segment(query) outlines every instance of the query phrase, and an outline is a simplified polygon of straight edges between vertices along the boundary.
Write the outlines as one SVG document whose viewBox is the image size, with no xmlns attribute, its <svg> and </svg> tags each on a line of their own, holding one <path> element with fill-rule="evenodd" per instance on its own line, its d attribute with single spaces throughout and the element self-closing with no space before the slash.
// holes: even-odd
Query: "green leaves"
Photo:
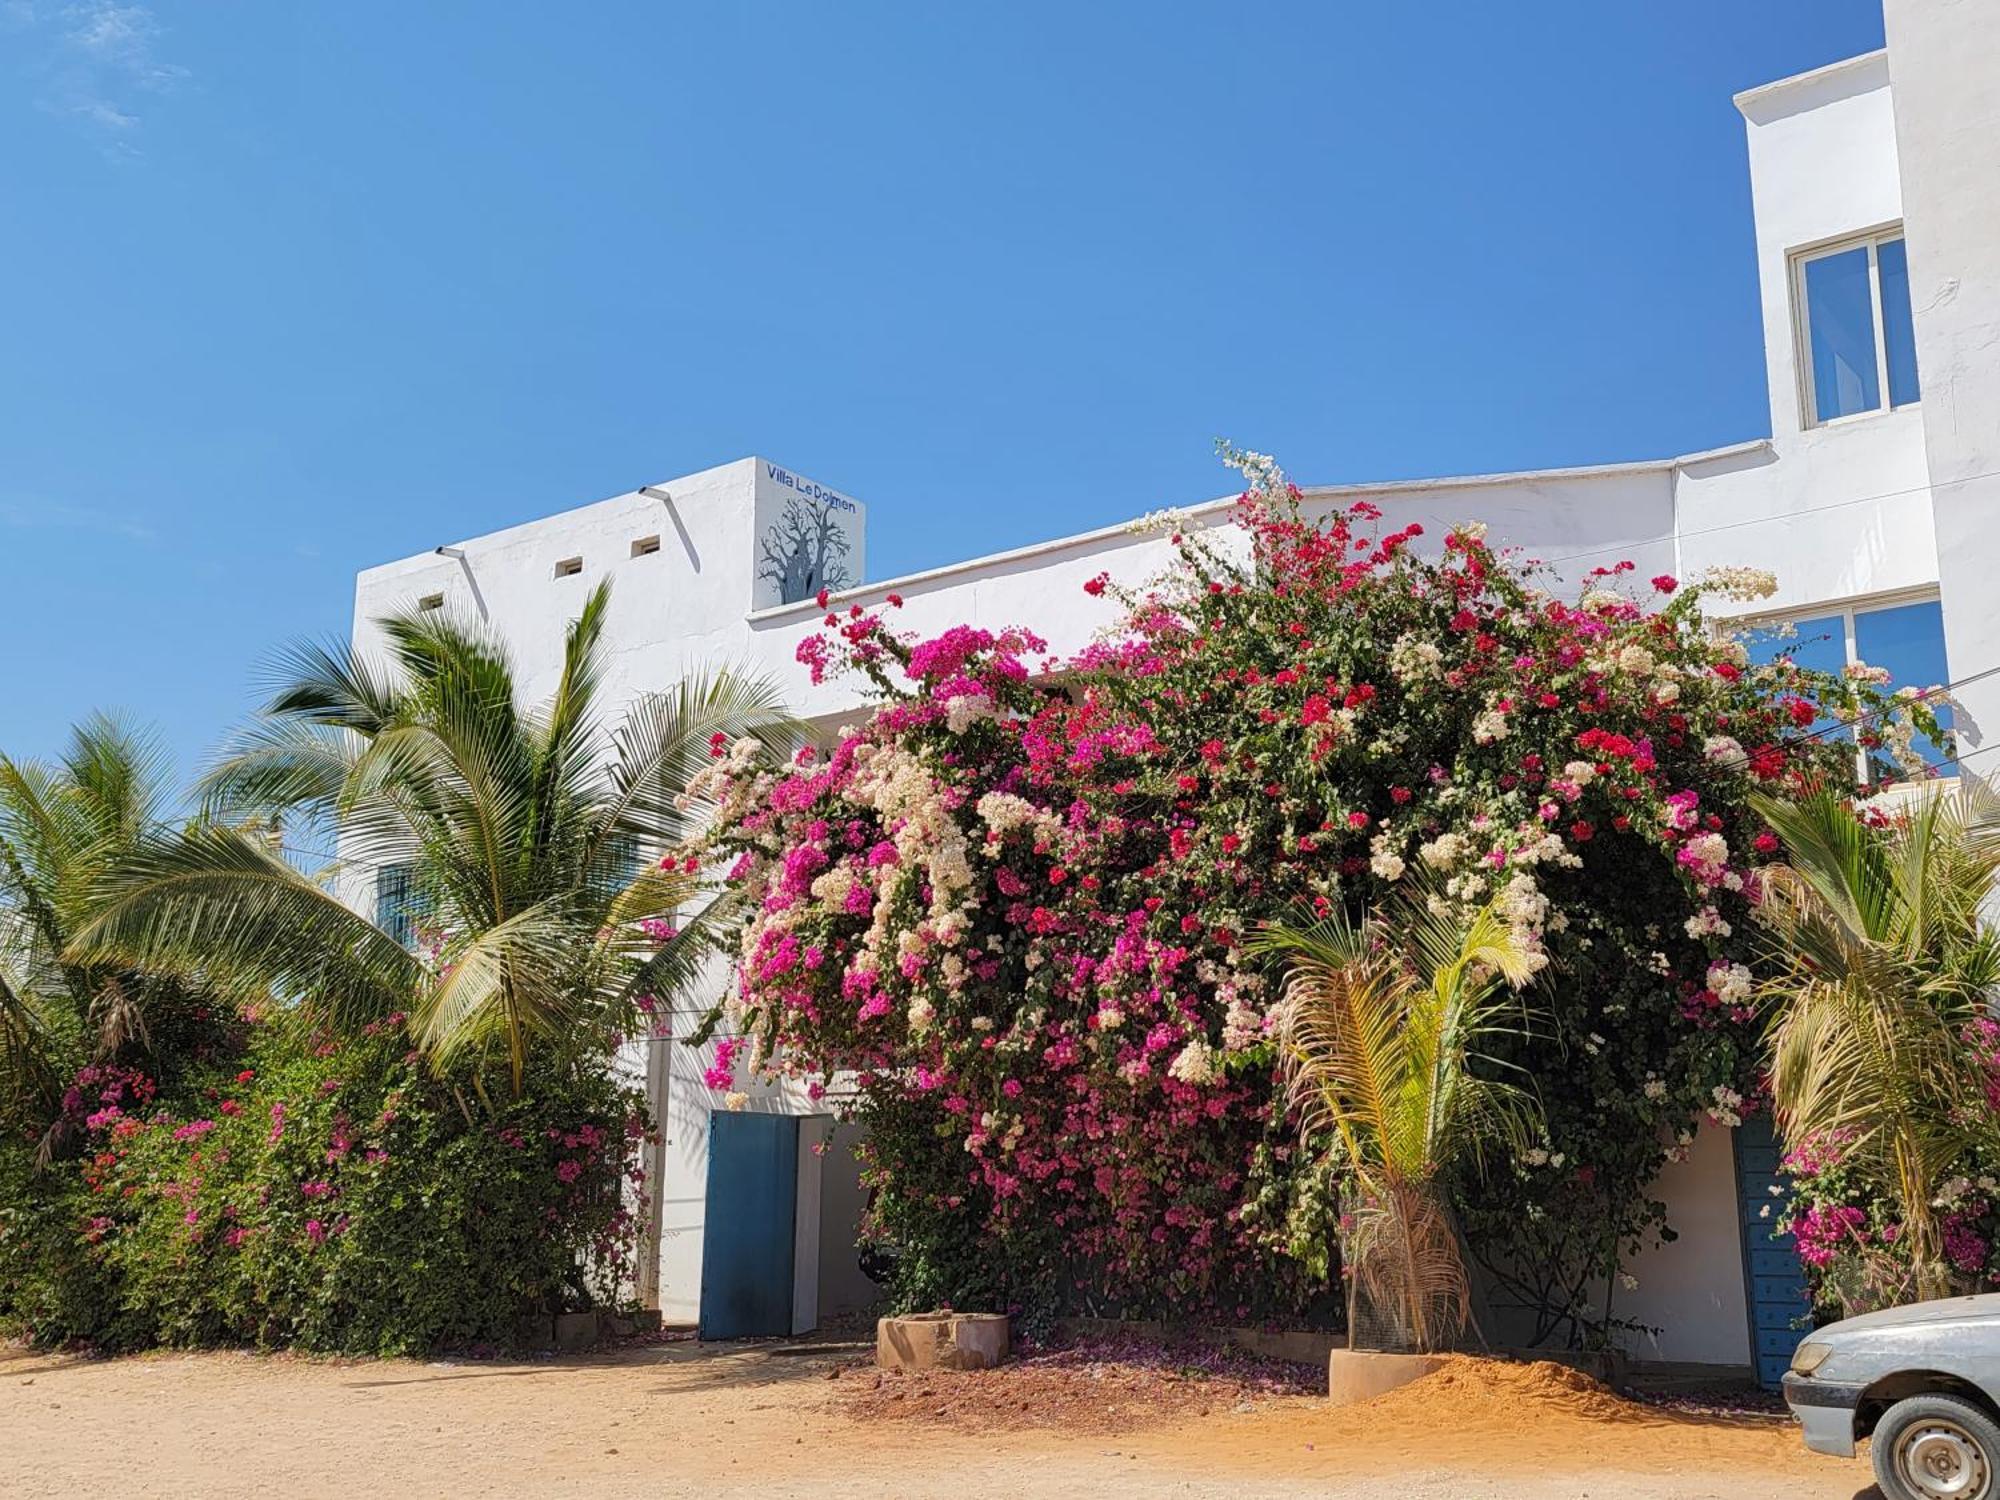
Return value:
<svg viewBox="0 0 2000 1500">
<path fill-rule="evenodd" d="M 1789 1143 L 1839 1137 L 1853 1166 L 1899 1203 L 1920 1288 L 1936 1296 L 1945 1275 L 1934 1203 L 1940 1186 L 1960 1165 L 1985 1114 L 1984 1079 L 1963 1033 L 1986 1012 L 2000 971 L 2000 944 L 1980 913 L 2000 869 L 2000 825 L 1991 791 L 1972 783 L 1964 791 L 1924 790 L 1881 826 L 1870 825 L 1845 799 L 1823 790 L 1790 803 L 1760 797 L 1756 808 L 1785 842 L 1788 863 L 1768 869 L 1760 916 L 1777 976 L 1765 985 L 1771 1079 L 1780 1124 Z"/>
<path fill-rule="evenodd" d="M 694 982 L 708 953 L 707 923 L 682 919 L 684 936 L 657 953 L 636 925 L 700 907 L 709 893 L 699 877 L 658 867 L 693 827 L 702 807 L 686 796 L 687 781 L 711 760 L 711 742 L 757 736 L 773 752 L 789 749 L 801 732 L 765 681 L 704 669 L 667 691 L 641 698 L 608 730 L 600 708 L 609 583 L 594 589 L 567 633 L 556 692 L 539 710 L 521 706 L 510 653 L 490 629 L 428 611 L 378 621 L 391 660 L 386 670 L 343 645 L 295 647 L 283 660 L 291 677 L 200 786 L 210 820 L 178 833 L 152 830 L 106 880 L 103 908 L 66 944 L 73 954 L 189 976 L 246 997 L 267 990 L 316 1019 L 347 1026 L 403 1009 L 436 1066 L 473 1077 L 497 1069 L 517 1097 L 537 1062 L 602 1053 L 629 1021 L 637 994 L 662 996 Z M 412 864 L 411 885 L 427 895 L 435 971 L 346 904 L 377 868 Z M 341 861 L 330 889 L 299 873 L 257 832 L 299 818 L 335 829 Z"/>
<path fill-rule="evenodd" d="M 1250 938 L 1249 951 L 1286 956 L 1290 967 L 1279 1019 L 1279 1060 L 1305 1135 L 1327 1128 L 1336 1134 L 1356 1171 L 1388 1181 L 1430 1182 L 1462 1159 L 1479 1163 L 1494 1146 L 1518 1148 L 1530 1140 L 1535 1113 L 1531 1098 L 1511 1083 L 1491 1077 L 1498 1064 L 1480 1065 L 1490 1044 L 1519 1026 L 1509 1015 L 1501 986 L 1526 984 L 1536 966 L 1488 906 L 1465 917 L 1434 911 L 1419 895 L 1357 924 L 1339 912 L 1307 928 L 1272 925 Z"/>
<path fill-rule="evenodd" d="M 180 996 L 156 977 L 121 971 L 112 961 L 84 959 L 70 952 L 72 935 L 95 913 L 116 867 L 162 818 L 168 789 L 164 754 L 158 738 L 100 714 L 78 725 L 59 760 L 45 764 L 0 757 L 0 1117 L 37 1135 L 53 1123 L 60 1091 L 54 1082 L 88 1056 L 107 1057 L 150 1046 L 150 1012 Z"/>
</svg>

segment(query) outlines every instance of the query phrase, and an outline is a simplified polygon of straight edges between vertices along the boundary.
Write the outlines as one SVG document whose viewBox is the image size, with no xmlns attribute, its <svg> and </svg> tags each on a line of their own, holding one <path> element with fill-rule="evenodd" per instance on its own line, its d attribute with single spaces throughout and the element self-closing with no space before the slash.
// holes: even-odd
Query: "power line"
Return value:
<svg viewBox="0 0 2000 1500">
<path fill-rule="evenodd" d="M 2000 740 L 1972 750 L 1945 758 L 1936 764 L 1940 767 L 1950 765 L 1959 765 L 1976 757 L 2000 751 Z"/>
<path fill-rule="evenodd" d="M 1824 728 L 1811 731 L 1799 737 L 1800 740 L 1821 739 L 1840 733 L 1894 712 L 1897 707 L 1913 702 L 1926 702 L 1939 697 L 1948 698 L 1960 688 L 2000 674 L 2000 666 L 1994 666 L 1955 681 L 1922 690 L 1912 699 L 1894 700 L 1880 708 L 1869 711 L 1846 720 L 1837 720 Z"/>
</svg>

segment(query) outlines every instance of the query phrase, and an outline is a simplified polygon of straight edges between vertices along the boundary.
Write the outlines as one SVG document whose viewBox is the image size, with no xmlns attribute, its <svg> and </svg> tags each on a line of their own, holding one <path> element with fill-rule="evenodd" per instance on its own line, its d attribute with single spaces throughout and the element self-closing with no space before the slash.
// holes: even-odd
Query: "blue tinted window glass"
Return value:
<svg viewBox="0 0 2000 1500">
<path fill-rule="evenodd" d="M 1882 301 L 1882 319 L 1891 404 L 1898 406 L 1918 401 L 1920 393 L 1911 307 L 1906 245 L 1902 239 L 1881 243 L 1877 249 L 1878 272 Z"/>
<path fill-rule="evenodd" d="M 1840 676 L 1846 664 L 1846 627 L 1843 615 L 1793 621 L 1789 629 L 1781 627 L 1753 632 L 1745 638 L 1745 645 L 1753 663 L 1768 664 L 1782 657 L 1790 659 L 1802 667 L 1834 677 Z M 1822 717 L 1811 726 L 1811 733 L 1823 734 L 1833 727 L 1833 719 Z M 1827 738 L 1846 738 L 1843 730 Z"/>
<path fill-rule="evenodd" d="M 1745 638 L 1745 645 L 1753 662 L 1764 665 L 1786 656 L 1803 667 L 1838 677 L 1846 664 L 1845 622 L 1841 615 L 1793 621 L 1788 629 L 1783 627 L 1755 631 Z"/>
<path fill-rule="evenodd" d="M 413 948 L 416 939 L 418 921 L 429 914 L 431 903 L 416 881 L 414 865 L 399 863 L 382 866 L 376 876 L 376 925 L 405 948 Z"/>
<path fill-rule="evenodd" d="M 1863 663 L 1890 671 L 1892 688 L 1913 687 L 1920 689 L 1943 686 L 1949 681 L 1940 603 L 1933 601 L 1862 612 L 1856 615 L 1856 652 Z M 1885 752 L 1871 753 L 1870 780 L 1902 780 L 1908 777 Z M 1944 761 L 1944 751 L 1926 737 L 1919 737 L 1915 746 L 1934 767 Z M 1937 713 L 1942 727 L 1951 728 L 1950 709 L 1944 708 Z"/>
<path fill-rule="evenodd" d="M 625 889 L 638 876 L 642 862 L 640 844 L 635 836 L 620 833 L 612 835 L 606 842 L 592 871 L 588 874 L 586 882 L 594 895 L 608 898 Z"/>
<path fill-rule="evenodd" d="M 1868 249 L 1860 247 L 1806 262 L 1804 272 L 1813 390 L 1817 419 L 1823 421 L 1881 406 Z"/>
</svg>

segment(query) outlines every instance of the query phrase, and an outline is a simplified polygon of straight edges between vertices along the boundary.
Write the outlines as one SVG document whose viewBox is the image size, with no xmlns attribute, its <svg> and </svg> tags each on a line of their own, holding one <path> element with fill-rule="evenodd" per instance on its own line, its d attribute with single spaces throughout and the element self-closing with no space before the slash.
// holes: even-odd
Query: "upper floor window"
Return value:
<svg viewBox="0 0 2000 1500">
<path fill-rule="evenodd" d="M 1919 400 L 1919 389 L 1905 241 L 1898 229 L 1798 255 L 1794 262 L 1795 299 L 1799 314 L 1806 413 L 1810 425 Z"/>
<path fill-rule="evenodd" d="M 1949 681 L 1940 602 L 1934 599 L 1826 610 L 1757 627 L 1745 641 L 1753 660 L 1765 663 L 1786 656 L 1807 668 L 1837 676 L 1851 667 L 1869 666 L 1886 670 L 1894 687 L 1924 689 L 1943 686 Z M 1909 778 L 1885 748 L 1855 745 L 1856 773 L 1862 783 L 1896 782 Z M 1937 773 L 1948 774 L 1951 769 L 1944 749 L 1920 734 L 1913 745 Z M 1830 722 L 1814 726 L 1816 731 L 1851 742 L 1852 729 L 1835 730 Z M 1953 727 L 1950 706 L 1937 707 L 1941 729 Z"/>
<path fill-rule="evenodd" d="M 406 950 L 414 947 L 417 943 L 419 923 L 431 913 L 432 903 L 418 882 L 415 866 L 407 863 L 393 863 L 379 867 L 376 873 L 376 924 Z"/>
</svg>

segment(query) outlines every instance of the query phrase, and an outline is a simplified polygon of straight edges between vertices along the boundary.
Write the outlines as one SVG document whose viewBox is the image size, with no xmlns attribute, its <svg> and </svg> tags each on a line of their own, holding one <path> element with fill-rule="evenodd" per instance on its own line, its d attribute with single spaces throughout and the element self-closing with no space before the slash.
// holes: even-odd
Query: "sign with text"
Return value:
<svg viewBox="0 0 2000 1500">
<path fill-rule="evenodd" d="M 758 460 L 755 487 L 755 560 L 752 608 L 764 608 L 814 599 L 822 589 L 835 593 L 864 580 L 864 507 L 853 498 L 773 463 Z"/>
</svg>

